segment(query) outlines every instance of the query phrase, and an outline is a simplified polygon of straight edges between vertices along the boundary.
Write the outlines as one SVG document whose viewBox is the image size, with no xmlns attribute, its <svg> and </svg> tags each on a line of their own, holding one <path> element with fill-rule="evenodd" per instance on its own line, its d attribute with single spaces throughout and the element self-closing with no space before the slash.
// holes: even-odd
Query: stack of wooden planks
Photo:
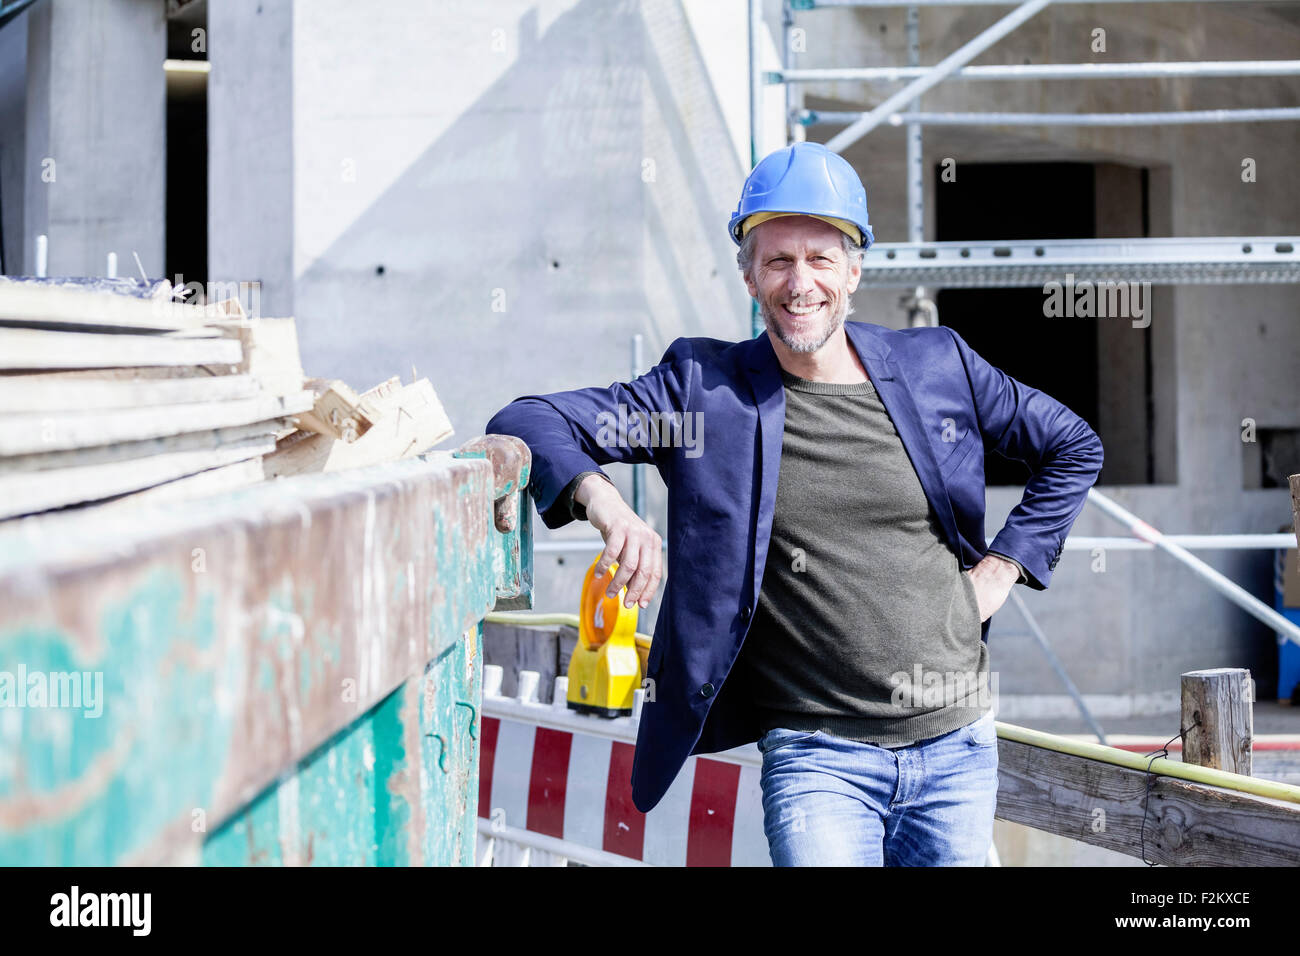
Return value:
<svg viewBox="0 0 1300 956">
<path fill-rule="evenodd" d="M 174 301 L 36 283 L 0 282 L 0 520 L 71 506 L 113 507 L 216 493 L 283 476 L 377 464 L 422 453 L 452 434 L 450 423 L 428 379 L 405 385 L 395 378 L 359 395 L 343 382 L 304 378 L 295 323 L 291 318 L 247 318 L 235 300 L 203 307 Z"/>
</svg>

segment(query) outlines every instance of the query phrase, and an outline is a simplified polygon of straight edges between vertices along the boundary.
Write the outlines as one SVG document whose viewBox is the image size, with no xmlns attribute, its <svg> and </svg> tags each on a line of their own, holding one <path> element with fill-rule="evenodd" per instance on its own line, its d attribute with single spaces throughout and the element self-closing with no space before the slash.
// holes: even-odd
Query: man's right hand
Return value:
<svg viewBox="0 0 1300 956">
<path fill-rule="evenodd" d="M 630 607 L 639 602 L 641 608 L 647 607 L 661 580 L 663 563 L 662 538 L 627 505 L 614 485 L 599 475 L 593 474 L 584 479 L 575 491 L 574 499 L 585 507 L 588 520 L 601 534 L 605 547 L 595 568 L 596 579 L 601 578 L 616 561 L 618 566 L 606 596 L 615 597 L 626 584 L 625 606 Z"/>
</svg>

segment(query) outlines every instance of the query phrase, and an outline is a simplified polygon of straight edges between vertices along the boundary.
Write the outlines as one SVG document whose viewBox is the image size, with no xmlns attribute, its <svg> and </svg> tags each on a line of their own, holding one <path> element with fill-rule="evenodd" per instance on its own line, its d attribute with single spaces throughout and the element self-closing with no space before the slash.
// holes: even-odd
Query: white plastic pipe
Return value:
<svg viewBox="0 0 1300 956">
<path fill-rule="evenodd" d="M 1204 580 L 1211 587 L 1250 614 L 1294 642 L 1300 645 L 1300 628 L 1185 549 L 1096 489 L 1090 487 L 1087 499 L 1112 518 L 1125 525 L 1134 536 L 1169 554 Z"/>
<path fill-rule="evenodd" d="M 1297 547 L 1296 535 L 1289 533 L 1270 533 L 1272 534 L 1165 535 L 1165 540 L 1190 550 L 1253 550 L 1286 549 Z M 1097 548 L 1120 550 L 1154 550 L 1156 545 L 1129 537 L 1085 536 L 1071 536 L 1066 539 L 1064 550 L 1090 551 Z"/>
</svg>

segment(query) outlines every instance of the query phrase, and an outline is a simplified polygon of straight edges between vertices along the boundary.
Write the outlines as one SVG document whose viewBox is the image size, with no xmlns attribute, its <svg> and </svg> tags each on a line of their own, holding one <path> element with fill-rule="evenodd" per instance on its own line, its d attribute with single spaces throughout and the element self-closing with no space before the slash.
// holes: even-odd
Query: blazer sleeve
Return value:
<svg viewBox="0 0 1300 956">
<path fill-rule="evenodd" d="M 944 327 L 952 337 L 966 371 L 985 448 L 1026 464 L 1032 472 L 1021 499 L 987 549 L 1019 562 L 1027 576 L 1026 585 L 1039 591 L 1047 588 L 1070 528 L 1086 503 L 1087 490 L 1093 485 L 1103 465 L 1103 445 L 1091 426 L 1061 402 L 1010 377 L 984 360 L 951 328 Z"/>
<path fill-rule="evenodd" d="M 608 463 L 655 464 L 663 475 L 672 458 L 664 440 L 652 441 L 647 428 L 665 427 L 669 418 L 679 426 L 687 409 L 692 383 L 697 374 L 693 343 L 684 337 L 674 340 L 656 366 L 630 382 L 615 382 L 606 388 L 597 387 L 518 397 L 495 414 L 485 426 L 486 434 L 506 434 L 521 438 L 530 449 L 533 464 L 528 488 L 544 525 L 556 529 L 575 520 L 568 489 L 574 479 L 586 472 L 597 472 L 610 479 L 600 466 Z"/>
</svg>

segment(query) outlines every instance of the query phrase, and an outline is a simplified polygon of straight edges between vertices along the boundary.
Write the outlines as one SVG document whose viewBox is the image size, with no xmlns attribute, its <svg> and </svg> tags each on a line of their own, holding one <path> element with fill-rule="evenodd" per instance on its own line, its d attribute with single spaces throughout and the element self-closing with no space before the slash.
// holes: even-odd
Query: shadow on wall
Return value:
<svg viewBox="0 0 1300 956">
<path fill-rule="evenodd" d="M 677 336 L 706 334 L 731 340 L 748 334 L 748 302 L 725 225 L 744 175 L 678 0 L 584 0 L 539 32 L 536 10 L 520 18 L 518 55 L 503 75 L 462 111 L 445 132 L 298 277 L 294 297 L 305 367 L 314 375 L 339 376 L 362 388 L 399 373 L 408 380 L 413 367 L 433 381 L 457 431 L 449 447 L 477 434 L 493 412 L 520 394 L 580 387 L 630 378 L 629 336 L 643 334 L 647 369 Z M 326 194 L 305 201 L 330 202 Z"/>
</svg>

